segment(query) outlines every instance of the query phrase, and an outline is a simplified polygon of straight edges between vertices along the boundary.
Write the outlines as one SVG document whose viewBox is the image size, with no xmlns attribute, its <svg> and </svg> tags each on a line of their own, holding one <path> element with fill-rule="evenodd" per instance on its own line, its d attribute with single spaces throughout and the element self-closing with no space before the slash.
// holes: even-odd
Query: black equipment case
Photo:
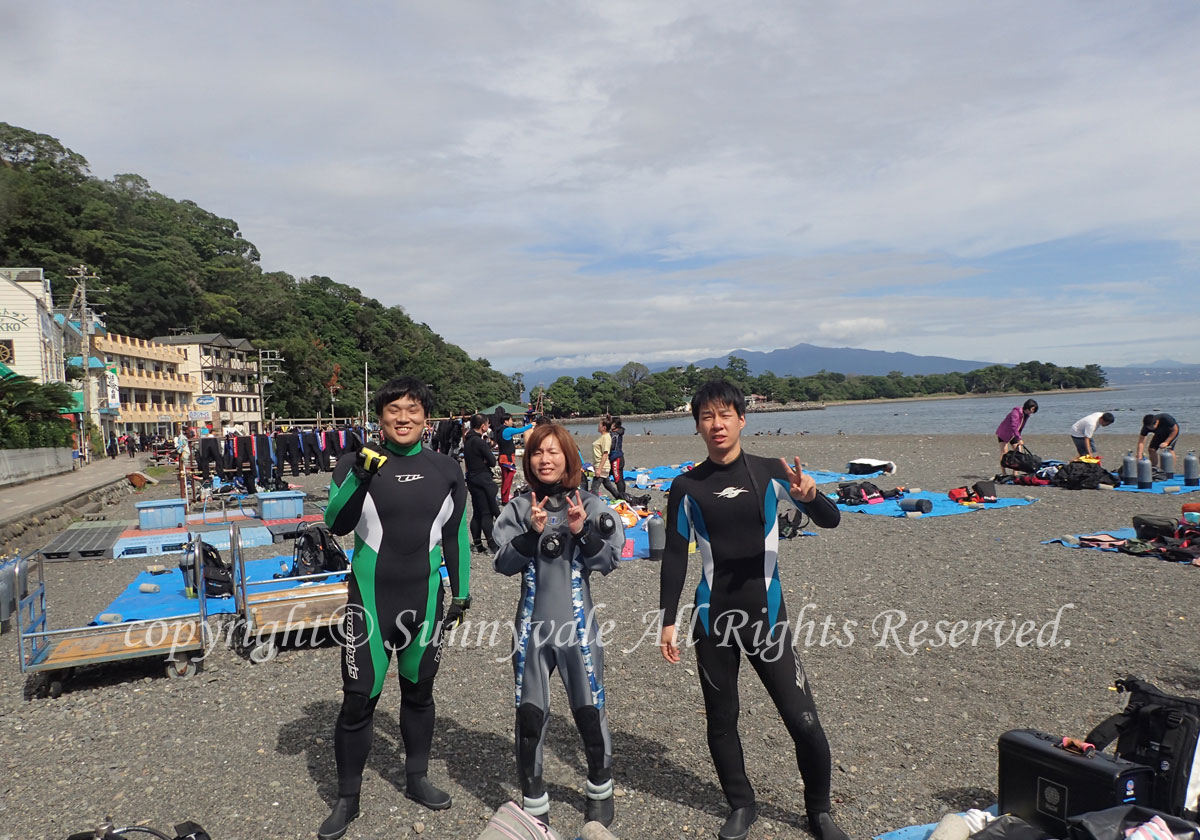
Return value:
<svg viewBox="0 0 1200 840">
<path fill-rule="evenodd" d="M 1001 736 L 998 743 L 998 804 L 1000 813 L 1011 813 L 1043 828 L 1056 837 L 1066 837 L 1068 817 L 1124 804 L 1149 804 L 1153 776 L 1152 769 L 1093 750 L 1086 754 L 1063 747 L 1063 739 L 1035 730 L 1011 730 Z"/>
</svg>

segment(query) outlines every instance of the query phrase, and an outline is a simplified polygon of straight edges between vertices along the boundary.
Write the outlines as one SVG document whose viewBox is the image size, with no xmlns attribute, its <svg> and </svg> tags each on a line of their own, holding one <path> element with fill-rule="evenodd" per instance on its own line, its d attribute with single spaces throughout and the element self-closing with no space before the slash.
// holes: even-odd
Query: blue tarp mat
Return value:
<svg viewBox="0 0 1200 840">
<path fill-rule="evenodd" d="M 169 568 L 168 572 L 157 575 L 144 571 L 106 608 L 90 623 L 94 625 L 100 624 L 99 615 L 117 613 L 126 621 L 156 619 L 197 613 L 197 600 L 184 595 L 183 577 L 178 568 Z M 296 582 L 288 579 L 272 580 L 274 574 L 291 570 L 292 555 L 281 555 L 271 558 L 245 561 L 247 577 L 250 582 L 273 581 L 262 586 L 256 586 L 253 591 L 276 591 L 301 587 L 311 582 Z M 208 615 L 235 614 L 236 608 L 234 597 L 220 598 L 208 597 L 206 601 Z M 144 593 L 138 590 L 143 582 L 158 585 L 161 591 L 154 593 Z M 446 573 L 443 566 L 443 578 Z"/>
<path fill-rule="evenodd" d="M 938 823 L 923 824 L 900 828 L 875 836 L 874 840 L 926 840 L 933 832 Z M 998 805 L 994 804 L 985 810 L 993 816 L 998 816 Z"/>
<path fill-rule="evenodd" d="M 625 560 L 649 558 L 649 546 L 648 527 L 649 517 L 642 517 L 635 526 L 625 528 L 626 543 L 621 559 Z M 802 531 L 797 536 L 816 536 L 816 532 Z"/>
<path fill-rule="evenodd" d="M 1131 492 L 1159 494 L 1166 494 L 1165 488 L 1170 487 L 1178 488 L 1177 493 L 1188 493 L 1200 491 L 1200 486 L 1185 486 L 1183 476 L 1178 476 L 1173 479 L 1153 482 L 1152 487 L 1147 489 L 1139 489 L 1135 484 L 1118 486 L 1115 489 L 1120 491 Z"/>
<path fill-rule="evenodd" d="M 650 468 L 629 468 L 625 470 L 625 476 L 627 483 L 644 489 L 651 485 L 664 491 L 669 490 L 672 479 L 691 468 L 695 462 L 686 462 L 677 466 L 662 466 Z M 637 479 L 645 475 L 648 483 L 639 484 Z"/>
<path fill-rule="evenodd" d="M 694 462 L 687 462 L 676 467 L 664 466 L 650 468 L 628 469 L 624 472 L 628 483 L 643 488 L 651 484 L 664 491 L 669 490 L 672 479 L 694 466 Z M 873 473 L 856 475 L 822 470 L 810 470 L 806 468 L 805 472 L 813 477 L 816 484 L 865 480 L 882 475 L 882 470 Z M 647 476 L 648 485 L 638 484 L 638 478 L 643 475 Z"/>
<path fill-rule="evenodd" d="M 880 476 L 884 474 L 882 470 L 866 474 L 850 474 L 819 470 L 812 470 L 805 468 L 805 473 L 813 477 L 816 484 L 822 484 L 838 482 L 851 482 L 871 479 Z"/>
<path fill-rule="evenodd" d="M 1076 539 L 1093 536 L 1107 535 L 1117 539 L 1125 540 L 1136 539 L 1135 528 L 1129 527 L 1109 531 L 1097 532 L 1086 534 L 1075 535 Z M 1060 544 L 1070 548 L 1078 549 L 1082 548 L 1117 553 L 1118 549 L 1114 548 L 1097 546 L 1088 546 L 1067 542 L 1064 538 L 1061 537 L 1044 541 L 1040 544 Z"/>
<path fill-rule="evenodd" d="M 994 503 L 975 506 L 967 506 L 950 500 L 945 493 L 936 493 L 929 491 L 906 493 L 904 498 L 915 499 L 929 499 L 932 504 L 932 511 L 923 514 L 924 518 L 968 513 L 978 510 L 1023 506 L 1033 503 L 1023 498 L 1003 498 Z M 899 500 L 886 500 L 877 504 L 851 506 L 839 504 L 841 511 L 895 517 L 905 517 L 905 512 L 900 509 Z M 832 493 L 830 498 L 837 498 Z"/>
</svg>

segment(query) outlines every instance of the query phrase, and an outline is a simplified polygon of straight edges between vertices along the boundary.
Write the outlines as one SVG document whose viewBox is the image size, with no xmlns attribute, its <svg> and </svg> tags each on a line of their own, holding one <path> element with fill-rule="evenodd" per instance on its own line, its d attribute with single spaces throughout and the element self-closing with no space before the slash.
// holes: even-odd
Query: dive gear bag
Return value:
<svg viewBox="0 0 1200 840">
<path fill-rule="evenodd" d="M 1100 751 L 1116 739 L 1116 755 L 1120 758 L 1148 766 L 1153 772 L 1152 794 L 1147 804 L 1169 814 L 1195 820 L 1200 810 L 1200 752 L 1197 748 L 1200 731 L 1200 699 L 1179 697 L 1165 693 L 1149 682 L 1129 676 L 1115 682 L 1116 690 L 1130 694 L 1125 710 L 1108 718 L 1093 729 L 1085 738 Z"/>
</svg>

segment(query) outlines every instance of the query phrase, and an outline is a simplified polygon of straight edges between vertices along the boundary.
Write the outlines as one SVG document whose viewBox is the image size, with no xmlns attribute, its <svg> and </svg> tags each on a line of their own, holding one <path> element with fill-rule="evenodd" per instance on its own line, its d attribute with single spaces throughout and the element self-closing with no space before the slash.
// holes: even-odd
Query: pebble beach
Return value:
<svg viewBox="0 0 1200 840">
<path fill-rule="evenodd" d="M 1200 695 L 1200 567 L 1041 543 L 1059 536 L 1128 527 L 1134 514 L 1179 515 L 1181 502 L 1200 501 L 1200 493 L 1181 496 L 999 485 L 999 496 L 1036 498 L 1032 505 L 939 518 L 899 519 L 844 512 L 840 527 L 786 541 L 780 547 L 781 580 L 798 647 L 832 748 L 835 817 L 854 839 L 996 802 L 996 741 L 1005 730 L 1024 727 L 1080 737 L 1124 702 L 1110 687 L 1116 678 L 1136 674 L 1174 693 Z M 332 736 L 341 696 L 338 645 L 326 639 L 305 637 L 259 665 L 218 643 L 193 679 L 167 679 L 160 663 L 109 664 L 76 674 L 60 698 L 25 700 L 15 626 L 0 636 L 0 840 L 66 837 L 110 815 L 120 824 L 149 824 L 164 830 L 185 819 L 196 820 L 216 840 L 310 838 L 337 796 Z M 677 667 L 666 664 L 655 647 L 658 564 L 635 559 L 591 583 L 605 635 L 607 708 L 613 737 L 617 837 L 641 840 L 713 837 L 727 813 L 705 742 L 702 698 L 690 650 Z M 404 798 L 404 759 L 397 721 L 399 689 L 391 676 L 379 707 L 359 816 L 346 838 L 430 837 L 439 840 L 474 840 L 493 811 L 516 793 L 512 677 L 506 632 L 461 634 L 444 653 L 435 688 L 438 718 L 430 777 L 455 799 L 452 809 L 434 814 Z M 874 482 L 942 492 L 998 473 L 999 449 L 990 435 L 790 436 L 743 437 L 746 451 L 837 471 L 859 456 L 896 462 L 899 471 Z M 791 742 L 753 671 L 746 666 L 741 676 L 741 735 L 762 815 L 749 835 L 756 840 L 809 836 Z M 99 613 L 149 562 L 176 563 L 170 557 L 51 563 L 45 566 L 51 627 L 78 626 Z M 582 827 L 585 760 L 560 686 L 554 689 L 545 771 L 554 830 L 573 839 Z M 519 584 L 473 557 L 471 620 L 479 625 L 513 620 Z M 631 469 L 702 460 L 705 448 L 697 436 L 628 436 L 624 447 Z M 175 495 L 166 482 L 103 510 L 108 519 L 134 519 L 134 502 Z M 1069 460 L 1073 453 L 1066 434 L 1026 438 L 1041 456 Z M 288 477 L 323 504 L 329 475 Z M 1105 466 L 1115 470 L 1127 444 L 1114 436 L 1104 442 Z M 247 550 L 250 559 L 291 552 L 287 544 Z M 585 450 L 595 433 L 574 427 Z M 651 506 L 665 508 L 665 494 L 654 492 Z M 692 564 L 686 598 L 699 572 Z"/>
</svg>

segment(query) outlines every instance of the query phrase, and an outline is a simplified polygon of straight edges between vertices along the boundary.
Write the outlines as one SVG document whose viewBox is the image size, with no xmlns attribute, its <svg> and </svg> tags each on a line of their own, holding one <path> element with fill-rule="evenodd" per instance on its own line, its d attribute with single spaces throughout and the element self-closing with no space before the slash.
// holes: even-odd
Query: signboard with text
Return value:
<svg viewBox="0 0 1200 840">
<path fill-rule="evenodd" d="M 210 411 L 189 410 L 188 415 L 189 421 L 198 422 L 206 422 L 212 420 L 212 412 Z"/>
<path fill-rule="evenodd" d="M 106 373 L 107 406 L 111 410 L 120 410 L 119 382 L 116 373 L 110 369 Z"/>
</svg>

